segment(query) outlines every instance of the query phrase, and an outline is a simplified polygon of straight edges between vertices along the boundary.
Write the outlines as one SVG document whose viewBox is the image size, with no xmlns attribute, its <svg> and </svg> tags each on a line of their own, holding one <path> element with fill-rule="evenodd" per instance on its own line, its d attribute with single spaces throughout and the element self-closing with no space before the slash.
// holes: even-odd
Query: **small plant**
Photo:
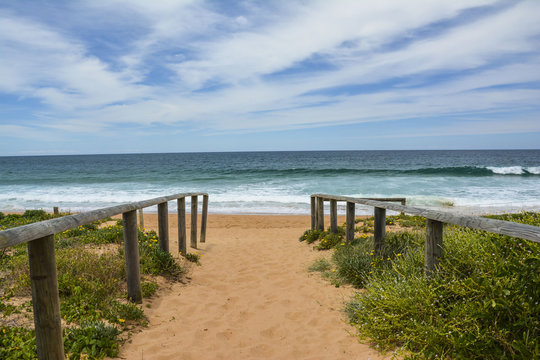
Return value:
<svg viewBox="0 0 540 360">
<path fill-rule="evenodd" d="M 72 327 L 64 330 L 64 344 L 67 357 L 70 359 L 78 360 L 82 358 L 98 359 L 102 359 L 106 356 L 115 358 L 118 354 L 120 340 L 118 335 L 122 332 L 115 327 L 99 321 L 97 322 L 90 322 L 84 323 L 79 327 Z M 84 354 L 86 357 L 80 356 Z"/>
<path fill-rule="evenodd" d="M 314 242 L 319 239 L 320 235 L 321 235 L 322 231 L 318 230 L 308 230 L 304 232 L 304 233 L 299 239 L 299 241 L 306 241 L 306 243 L 310 244 Z"/>
<path fill-rule="evenodd" d="M 141 281 L 142 296 L 145 297 L 150 297 L 154 295 L 157 291 L 159 287 L 159 286 L 156 282 L 150 281 L 143 281 L 142 283 Z"/>
<path fill-rule="evenodd" d="M 0 359 L 11 360 L 17 360 L 21 359 L 26 360 L 32 360 L 36 358 L 37 348 L 35 340 L 35 331 L 21 327 L 0 326 Z"/>
<path fill-rule="evenodd" d="M 186 253 L 185 256 L 186 260 L 197 264 L 200 265 L 200 261 L 201 255 L 197 253 Z"/>
<path fill-rule="evenodd" d="M 316 260 L 313 264 L 309 266 L 308 270 L 311 272 L 324 272 L 329 271 L 332 267 L 332 266 L 328 260 L 324 258 L 321 258 Z"/>
<path fill-rule="evenodd" d="M 157 235 L 154 231 L 144 232 L 139 230 L 139 250 L 141 262 L 141 272 L 152 275 L 163 275 L 172 278 L 178 278 L 184 274 L 184 270 L 172 255 L 168 252 L 160 249 L 158 243 Z"/>
</svg>

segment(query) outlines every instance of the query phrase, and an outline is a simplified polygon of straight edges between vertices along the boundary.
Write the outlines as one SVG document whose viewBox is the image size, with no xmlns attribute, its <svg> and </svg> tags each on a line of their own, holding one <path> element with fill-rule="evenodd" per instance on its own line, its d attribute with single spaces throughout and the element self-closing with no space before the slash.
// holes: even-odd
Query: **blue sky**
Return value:
<svg viewBox="0 0 540 360">
<path fill-rule="evenodd" d="M 105 0 L 81 1 L 22 1 L 0 0 L 0 155 L 273 150 L 454 149 L 540 148 L 540 1 L 442 0 L 314 1 L 157 1 Z"/>
</svg>

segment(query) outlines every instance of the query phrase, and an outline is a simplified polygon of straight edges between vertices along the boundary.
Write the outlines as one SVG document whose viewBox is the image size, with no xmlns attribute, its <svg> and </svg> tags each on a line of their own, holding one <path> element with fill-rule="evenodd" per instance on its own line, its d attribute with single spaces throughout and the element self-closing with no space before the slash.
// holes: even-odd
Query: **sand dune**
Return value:
<svg viewBox="0 0 540 360">
<path fill-rule="evenodd" d="M 159 298 L 144 301 L 152 306 L 146 310 L 150 320 L 148 328 L 137 334 L 121 350 L 120 357 L 127 359 L 358 359 L 383 359 L 378 353 L 349 334 L 355 330 L 346 323 L 341 311 L 343 302 L 354 292 L 349 288 L 336 288 L 321 279 L 319 275 L 307 273 L 307 267 L 322 254 L 296 239 L 309 227 L 310 219 L 306 216 L 261 216 L 209 215 L 207 242 L 197 250 L 202 256 L 202 266 L 193 268 L 190 284 L 176 284 L 162 291 Z M 145 227 L 157 229 L 156 215 L 145 215 Z M 170 215 L 171 240 L 176 238 L 176 218 Z M 172 240 L 171 249 L 177 249 L 177 244 Z"/>
</svg>

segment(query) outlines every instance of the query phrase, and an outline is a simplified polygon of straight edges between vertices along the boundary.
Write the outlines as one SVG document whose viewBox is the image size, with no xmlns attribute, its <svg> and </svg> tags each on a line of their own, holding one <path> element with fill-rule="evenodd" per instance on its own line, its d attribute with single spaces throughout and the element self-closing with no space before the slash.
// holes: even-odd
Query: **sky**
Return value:
<svg viewBox="0 0 540 360">
<path fill-rule="evenodd" d="M 464 149 L 540 149 L 540 0 L 508 1 L 482 0 L 379 0 L 247 1 L 115 0 L 69 1 L 0 0 L 0 156 L 22 155 L 175 152 L 297 150 Z"/>
</svg>

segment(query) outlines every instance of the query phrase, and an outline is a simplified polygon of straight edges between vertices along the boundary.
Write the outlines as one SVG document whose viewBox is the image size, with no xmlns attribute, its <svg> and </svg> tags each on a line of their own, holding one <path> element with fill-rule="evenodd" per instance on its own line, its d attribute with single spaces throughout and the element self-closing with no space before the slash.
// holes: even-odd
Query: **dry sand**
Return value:
<svg viewBox="0 0 540 360">
<path fill-rule="evenodd" d="M 296 239 L 310 226 L 310 218 L 305 216 L 219 215 L 209 215 L 207 241 L 196 250 L 202 255 L 202 266 L 194 267 L 188 284 L 175 284 L 159 293 L 158 298 L 146 300 L 144 305 L 151 304 L 145 310 L 149 318 L 149 327 L 134 335 L 131 342 L 124 345 L 119 356 L 125 359 L 235 359 L 384 359 L 377 352 L 350 335 L 355 330 L 348 325 L 342 312 L 343 304 L 355 290 L 346 287 L 336 288 L 316 274 L 310 274 L 306 268 L 322 254 Z M 177 251 L 176 215 L 169 215 L 171 250 Z M 145 214 L 146 229 L 157 229 L 156 215 Z"/>
</svg>

